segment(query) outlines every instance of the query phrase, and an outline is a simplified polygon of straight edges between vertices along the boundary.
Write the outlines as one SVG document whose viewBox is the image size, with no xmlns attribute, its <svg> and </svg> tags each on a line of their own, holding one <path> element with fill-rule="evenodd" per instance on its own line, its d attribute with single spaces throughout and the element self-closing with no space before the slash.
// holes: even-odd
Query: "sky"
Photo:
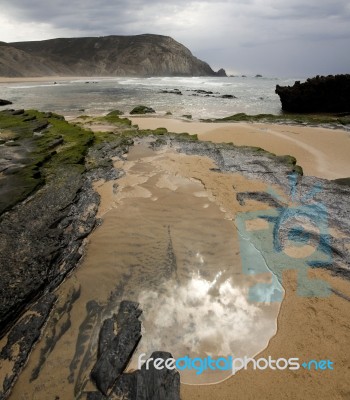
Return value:
<svg viewBox="0 0 350 400">
<path fill-rule="evenodd" d="M 160 34 L 170 36 L 190 49 L 195 56 L 207 62 L 216 70 L 222 67 L 230 74 L 259 74 L 272 77 L 303 77 L 342 73 L 350 73 L 350 0 L 221 0 L 203 1 L 181 0 L 7 0 L 0 0 L 0 41 L 6 42 L 48 39 L 58 37 L 103 36 L 110 35 L 133 35 L 145 33 Z"/>
</svg>

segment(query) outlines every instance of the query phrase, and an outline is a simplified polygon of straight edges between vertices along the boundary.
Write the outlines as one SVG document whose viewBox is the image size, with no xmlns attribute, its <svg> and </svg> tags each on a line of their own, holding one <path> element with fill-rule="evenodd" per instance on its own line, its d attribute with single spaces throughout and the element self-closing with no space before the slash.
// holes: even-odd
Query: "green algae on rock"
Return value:
<svg viewBox="0 0 350 400">
<path fill-rule="evenodd" d="M 243 113 L 238 113 L 233 115 L 222 118 L 201 119 L 202 122 L 212 122 L 216 123 L 225 122 L 254 122 L 277 123 L 288 123 L 316 125 L 329 124 L 333 126 L 341 127 L 350 125 L 350 114 L 331 114 L 327 115 L 317 114 L 300 114 L 286 113 L 278 115 L 268 114 L 264 114 L 250 115 Z"/>
</svg>

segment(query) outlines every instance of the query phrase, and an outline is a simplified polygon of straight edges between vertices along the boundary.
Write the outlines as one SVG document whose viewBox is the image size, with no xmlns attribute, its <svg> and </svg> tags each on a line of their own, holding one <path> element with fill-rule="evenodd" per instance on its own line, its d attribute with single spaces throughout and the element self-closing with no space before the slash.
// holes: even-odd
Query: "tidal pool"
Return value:
<svg viewBox="0 0 350 400">
<path fill-rule="evenodd" d="M 149 356 L 156 350 L 169 351 L 175 358 L 184 357 L 252 357 L 265 348 L 277 329 L 277 319 L 280 303 L 272 301 L 268 293 L 260 303 L 249 300 L 249 289 L 258 283 L 270 283 L 274 291 L 284 292 L 267 268 L 258 274 L 249 274 L 242 267 L 240 248 L 241 236 L 235 224 L 235 215 L 242 210 L 235 197 L 235 192 L 254 189 L 265 190 L 265 184 L 245 179 L 239 175 L 218 172 L 213 161 L 205 157 L 184 155 L 171 148 L 155 151 L 148 147 L 147 141 L 140 140 L 123 159 L 115 160 L 115 166 L 124 170 L 126 175 L 115 181 L 95 183 L 101 196 L 100 215 L 104 222 L 89 237 L 86 255 L 80 266 L 57 290 L 60 299 L 47 324 L 42 339 L 34 350 L 11 395 L 11 399 L 33 398 L 38 399 L 76 397 L 94 388 L 89 379 L 89 373 L 96 359 L 96 347 L 99 329 L 104 319 L 117 312 L 121 300 L 139 301 L 142 311 L 142 339 L 127 369 L 136 369 L 139 355 L 145 353 Z M 231 376 L 231 371 L 209 371 L 198 374 L 194 371 L 181 371 L 181 383 L 192 384 L 216 383 Z M 60 312 L 67 298 L 75 297 L 65 313 Z M 248 210 L 255 210 L 258 205 L 253 203 L 247 206 Z"/>
</svg>

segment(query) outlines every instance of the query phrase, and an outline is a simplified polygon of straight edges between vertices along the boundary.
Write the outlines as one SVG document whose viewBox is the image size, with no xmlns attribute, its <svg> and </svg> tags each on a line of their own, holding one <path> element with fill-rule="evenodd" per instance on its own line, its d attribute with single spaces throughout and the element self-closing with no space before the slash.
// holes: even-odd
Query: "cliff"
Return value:
<svg viewBox="0 0 350 400">
<path fill-rule="evenodd" d="M 308 80 L 304 83 L 300 83 L 300 81 L 296 81 L 294 85 L 285 87 L 277 85 L 275 91 L 280 97 L 283 110 L 293 112 L 350 112 L 350 74 L 341 75 L 317 76 Z"/>
<path fill-rule="evenodd" d="M 36 41 L 9 43 L 0 43 L 0 76 L 39 76 L 43 75 L 82 76 L 217 76 L 209 65 L 193 56 L 190 50 L 170 37 L 158 35 L 145 34 L 134 36 L 116 36 L 73 38 L 64 38 Z"/>
</svg>

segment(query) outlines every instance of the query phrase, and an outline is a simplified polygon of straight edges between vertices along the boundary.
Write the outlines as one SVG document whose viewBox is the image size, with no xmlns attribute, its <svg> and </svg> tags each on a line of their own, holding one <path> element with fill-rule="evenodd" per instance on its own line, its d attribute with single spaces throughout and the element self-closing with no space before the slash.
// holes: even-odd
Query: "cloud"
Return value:
<svg viewBox="0 0 350 400">
<path fill-rule="evenodd" d="M 166 3 L 159 0 L 134 0 L 130 1 L 90 0 L 57 0 L 53 2 L 45 2 L 41 0 L 4 0 L 2 4 L 2 40 L 17 40 L 42 39 L 63 36 L 100 36 L 114 34 L 124 34 L 157 33 L 171 36 L 191 49 L 193 53 L 217 67 L 222 66 L 234 69 L 241 68 L 263 72 L 281 71 L 273 60 L 279 53 L 284 55 L 287 47 L 298 57 L 304 57 L 315 72 L 323 63 L 328 65 L 327 53 L 333 56 L 333 63 L 326 68 L 350 71 L 350 56 L 344 58 L 342 46 L 350 44 L 350 8 L 348 0 L 311 0 L 307 2 L 300 0 L 244 0 L 200 1 L 170 0 Z M 317 60 L 313 65 L 308 52 L 311 43 L 318 43 L 315 47 L 319 52 L 315 55 Z M 255 49 L 257 56 L 247 63 L 237 61 L 237 57 L 245 57 L 250 53 L 250 49 Z M 264 47 L 265 55 L 260 51 Z M 339 63 L 334 57 L 340 57 Z"/>
<path fill-rule="evenodd" d="M 187 355 L 193 357 L 210 355 L 214 358 L 221 356 L 252 357 L 264 348 L 272 336 L 276 333 L 278 309 L 275 304 L 271 305 L 268 299 L 274 293 L 264 293 L 267 297 L 267 303 L 249 303 L 248 298 L 248 287 L 241 287 L 230 278 L 221 282 L 220 273 L 210 282 L 199 275 L 195 275 L 190 279 L 180 285 L 175 281 L 169 281 L 160 285 L 157 291 L 149 290 L 141 292 L 137 300 L 143 312 L 143 337 L 133 358 L 135 364 L 140 354 L 145 353 L 149 356 L 156 349 L 167 349 L 175 358 Z M 198 383 L 202 377 L 191 377 L 190 383 Z"/>
</svg>

